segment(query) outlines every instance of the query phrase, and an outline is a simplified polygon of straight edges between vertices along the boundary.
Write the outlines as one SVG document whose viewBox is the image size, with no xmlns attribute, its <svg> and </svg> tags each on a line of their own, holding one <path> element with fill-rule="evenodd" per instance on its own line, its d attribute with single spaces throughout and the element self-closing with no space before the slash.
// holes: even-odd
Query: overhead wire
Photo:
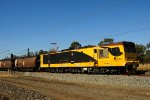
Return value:
<svg viewBox="0 0 150 100">
<path fill-rule="evenodd" d="M 148 19 L 134 23 L 123 25 L 116 27 L 105 29 L 104 28 L 103 32 L 107 33 L 105 32 L 111 29 L 111 31 L 117 29 L 131 27 L 132 25 L 132 27 L 137 25 L 141 25 L 145 23 L 149 23 L 150 21 L 150 19 Z M 76 36 L 76 38 L 80 37 L 82 34 L 84 36 L 85 35 L 87 36 L 85 37 L 97 34 L 102 33 L 102 30 L 101 32 L 99 31 L 100 32 L 87 33 L 80 34 L 80 36 Z M 111 32 L 106 32 L 109 33 Z"/>
<path fill-rule="evenodd" d="M 107 38 L 113 38 L 117 36 L 124 35 L 131 33 L 143 31 L 150 29 L 150 26 L 146 26 L 148 27 L 138 28 L 140 29 L 135 29 L 123 32 L 121 32 L 113 34 L 105 35 L 98 37 L 94 38 L 90 38 L 86 40 L 82 40 L 85 42 L 91 40 L 89 41 L 94 41 L 98 39 L 101 39 L 99 41 L 104 39 Z"/>
<path fill-rule="evenodd" d="M 53 30 L 46 33 L 44 35 L 49 33 L 53 33 L 52 32 L 57 30 L 61 28 L 63 28 L 72 24 L 78 22 L 82 20 L 84 20 L 88 18 L 96 15 L 100 13 L 101 12 L 102 14 L 102 12 L 110 10 L 119 6 L 123 4 L 126 4 L 124 3 L 122 1 L 116 4 L 114 4 L 108 7 L 102 9 L 98 9 L 95 11 L 83 16 L 76 18 L 73 20 L 60 25 L 57 25 L 59 26 L 53 29 Z M 146 20 L 132 24 L 130 25 L 135 25 L 145 23 L 150 21 L 150 20 Z M 98 37 L 94 38 L 91 38 L 90 40 L 90 38 L 86 40 L 84 39 L 80 40 L 83 41 L 87 41 L 92 40 L 90 41 L 95 40 L 100 38 Z M 117 33 L 113 35 L 110 35 L 107 37 L 111 37 L 116 36 L 121 34 L 122 33 Z M 134 30 L 126 32 L 127 33 L 135 32 L 135 30 L 133 31 Z M 90 35 L 88 36 L 93 35 L 93 33 L 90 33 L 85 35 Z M 61 45 L 65 44 L 64 41 L 59 42 L 64 44 L 61 44 Z M 94 34 L 98 34 L 101 32 L 95 32 Z M 72 35 L 68 36 L 67 35 L 67 39 L 69 37 L 72 37 Z M 131 26 L 129 25 L 131 24 L 124 26 L 126 27 Z M 22 39 L 22 41 L 26 41 L 26 39 Z M 102 31 L 101 34 L 103 34 Z M 124 0 L 127 1 L 129 0 Z M 136 31 L 138 31 L 137 29 Z M 81 33 L 80 35 L 82 35 Z M 31 38 L 33 38 L 32 36 Z M 52 42 L 54 42 L 53 40 Z"/>
<path fill-rule="evenodd" d="M 48 32 L 46 33 L 48 34 L 58 30 L 59 29 L 63 28 L 70 25 L 75 23 L 80 22 L 94 16 L 96 16 L 96 15 L 101 13 L 104 12 L 111 10 L 125 4 L 130 0 L 122 0 L 114 4 L 109 5 L 103 8 L 103 7 L 99 6 L 94 10 L 90 12 L 87 14 L 85 14 L 76 18 L 74 18 L 74 19 L 62 24 L 57 25 L 57 26 Z M 103 6 L 103 4 L 101 5 Z"/>
<path fill-rule="evenodd" d="M 101 6 L 97 7 L 96 10 L 92 11 L 89 13 L 78 17 L 73 19 L 73 20 L 67 22 L 63 24 L 61 24 L 57 26 L 55 27 L 57 28 L 54 28 L 50 31 L 40 35 L 41 34 L 39 34 L 35 36 L 34 37 L 35 38 L 41 36 L 39 37 L 43 38 L 48 35 L 48 34 L 58 30 L 59 29 L 63 28 L 72 24 L 75 23 L 82 21 L 93 16 L 97 16 L 95 15 L 99 14 L 103 12 L 107 12 L 105 11 L 111 10 L 121 5 L 125 4 L 125 2 L 129 1 L 127 0 L 122 0 L 114 4 L 109 5 L 105 7 Z M 21 39 L 21 42 L 27 41 L 27 39 Z M 33 37 L 29 38 L 28 36 L 28 41 L 32 39 Z M 66 36 L 69 37 L 73 35 L 73 34 L 68 35 L 70 36 Z M 53 40 L 52 42 L 54 42 Z"/>
<path fill-rule="evenodd" d="M 103 35 L 106 33 L 99 32 L 99 35 L 101 36 L 93 37 L 91 37 L 87 39 L 83 39 L 81 40 L 77 39 L 74 41 L 86 42 L 90 43 L 92 41 L 99 41 L 100 43 L 100 41 L 105 39 L 106 38 L 114 38 L 121 35 L 126 35 L 130 33 L 133 33 L 142 31 L 149 30 L 150 28 L 150 26 L 146 26 L 148 27 L 137 28 L 130 30 L 122 32 L 118 32 L 118 33 Z M 62 42 L 61 45 L 65 46 L 68 42 Z M 88 43 L 87 45 L 89 45 Z M 100 34 L 101 34 L 102 35 L 100 35 Z M 70 44 L 71 44 L 71 43 L 70 42 Z M 98 44 L 98 43 L 97 42 L 97 44 Z"/>
<path fill-rule="evenodd" d="M 60 24 L 55 27 L 48 32 L 44 32 L 40 35 L 43 35 L 43 33 L 46 34 L 52 33 L 53 31 L 57 31 L 58 29 L 63 28 L 77 22 L 85 20 L 85 19 L 90 17 L 93 16 L 94 16 L 100 13 L 100 12 L 104 12 L 113 8 L 115 8 L 122 4 L 124 4 L 124 2 L 127 1 L 129 0 L 122 0 L 118 3 L 118 2 L 114 4 L 110 5 L 106 6 L 108 7 L 103 7 L 103 3 L 102 6 L 100 6 L 96 7 L 96 9 L 92 11 L 87 14 L 85 14 L 81 16 L 77 17 L 70 21 L 65 22 L 67 23 Z M 39 37 L 39 32 L 38 34 L 37 32 L 38 35 L 34 36 L 36 37 L 36 36 Z M 26 42 L 26 39 L 22 39 L 23 42 L 25 40 Z M 30 38 L 31 40 L 33 37 Z M 29 39 L 29 38 L 28 36 L 28 41 Z M 123 2 L 121 1 L 125 1 Z"/>
</svg>

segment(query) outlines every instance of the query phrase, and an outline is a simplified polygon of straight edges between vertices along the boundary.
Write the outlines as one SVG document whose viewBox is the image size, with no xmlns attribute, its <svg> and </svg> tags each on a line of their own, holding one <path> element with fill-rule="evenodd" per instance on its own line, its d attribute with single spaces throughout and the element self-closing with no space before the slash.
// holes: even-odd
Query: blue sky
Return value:
<svg viewBox="0 0 150 100">
<path fill-rule="evenodd" d="M 130 41 L 134 42 L 138 44 L 144 44 L 144 45 L 150 41 L 150 0 L 0 0 L 0 54 L 0 58 L 3 58 L 11 53 L 18 55 L 26 53 L 27 48 L 30 48 L 31 51 L 48 50 L 52 47 L 51 43 L 55 42 L 59 45 L 59 50 L 63 49 L 68 48 L 73 41 L 79 41 L 81 44 L 83 46 L 91 44 L 92 45 L 97 45 L 99 41 L 103 40 L 105 38 L 114 38 L 115 41 Z M 11 50 L 4 53 L 1 53 L 6 50 Z"/>
</svg>

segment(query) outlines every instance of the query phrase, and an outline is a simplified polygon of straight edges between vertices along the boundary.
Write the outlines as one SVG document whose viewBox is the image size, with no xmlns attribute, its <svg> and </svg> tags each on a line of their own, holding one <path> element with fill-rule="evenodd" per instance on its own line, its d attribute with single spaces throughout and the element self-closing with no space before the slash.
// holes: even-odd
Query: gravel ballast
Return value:
<svg viewBox="0 0 150 100">
<path fill-rule="evenodd" d="M 26 76 L 37 77 L 43 78 L 47 78 L 51 80 L 51 79 L 69 82 L 83 83 L 103 85 L 109 85 L 126 86 L 140 88 L 150 88 L 150 76 L 140 76 L 130 75 L 132 76 L 124 75 L 96 75 L 88 74 L 90 75 L 86 74 L 79 74 L 63 73 L 56 73 L 40 72 L 16 72 L 11 75 L 13 75 L 14 74 Z M 0 73 L 8 73 L 6 72 L 0 71 Z"/>
<path fill-rule="evenodd" d="M 63 100 L 61 99 L 66 100 L 66 96 L 68 100 L 75 100 L 78 98 L 82 100 L 87 100 L 88 98 L 96 98 L 94 100 L 97 98 L 101 98 L 105 99 L 109 93 L 109 99 L 113 97 L 114 98 L 123 98 L 127 99 L 127 97 L 132 99 L 135 100 L 141 100 L 141 99 L 145 100 L 149 100 L 150 92 L 149 94 L 150 88 L 150 77 L 148 76 L 141 76 L 113 75 L 92 75 L 84 74 L 58 73 L 38 72 L 12 72 L 12 74 L 8 74 L 7 72 L 1 72 L 0 70 L 0 76 L 1 74 L 0 81 L 0 100 L 58 100 Z"/>
<path fill-rule="evenodd" d="M 4 96 L 2 95 L 0 99 L 1 100 L 50 100 L 50 98 L 46 97 L 48 96 L 43 95 L 40 93 L 36 91 L 30 90 L 25 89 L 21 87 L 18 87 L 14 85 L 1 81 L 0 82 L 0 90 L 2 94 L 8 94 L 9 96 L 10 97 Z"/>
<path fill-rule="evenodd" d="M 130 75 L 132 76 L 122 75 L 95 75 L 79 74 L 69 74 L 53 73 L 44 73 L 46 72 L 38 73 L 39 72 L 34 73 L 30 72 L 27 72 L 23 74 L 26 76 L 38 77 L 45 78 L 61 80 L 69 82 L 73 82 L 86 83 L 97 84 L 102 85 L 100 84 L 104 85 L 104 84 L 108 85 L 108 84 L 110 85 L 125 86 L 141 88 L 150 88 L 150 77 L 138 76 L 134 76 Z"/>
</svg>

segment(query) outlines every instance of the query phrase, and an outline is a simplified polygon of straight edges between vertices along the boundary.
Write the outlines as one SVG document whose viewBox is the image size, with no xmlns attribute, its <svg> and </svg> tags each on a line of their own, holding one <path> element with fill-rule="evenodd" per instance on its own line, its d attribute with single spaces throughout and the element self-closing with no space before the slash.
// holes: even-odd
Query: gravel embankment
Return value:
<svg viewBox="0 0 150 100">
<path fill-rule="evenodd" d="M 104 84 L 108 85 L 109 83 L 109 85 L 126 86 L 132 87 L 143 88 L 150 88 L 150 77 L 138 76 L 134 76 L 118 75 L 95 75 L 79 74 L 65 74 L 57 73 L 59 74 L 55 73 L 48 73 L 42 72 L 44 73 L 37 73 L 37 72 L 35 73 L 27 72 L 23 74 L 26 76 L 39 77 L 53 79 L 61 80 L 69 82 L 87 83 L 96 84 L 102 85 L 100 84 L 106 85 Z"/>
<path fill-rule="evenodd" d="M 142 100 L 140 99 L 146 100 L 150 100 L 146 98 L 149 98 L 150 94 L 149 95 L 150 87 L 150 77 L 139 76 L 113 75 L 95 75 L 79 74 L 63 73 L 65 74 L 57 73 L 37 72 L 12 72 L 12 74 L 11 75 L 6 72 L 1 72 L 0 70 L 0 76 L 1 74 L 0 81 L 0 100 L 56 100 L 56 97 L 58 100 L 62 100 L 62 98 L 68 98 L 68 100 L 73 100 L 71 99 L 75 100 L 78 98 L 82 100 L 87 100 L 87 98 L 93 98 L 93 100 L 96 100 L 96 96 L 98 98 L 107 97 L 108 93 L 110 98 L 112 99 L 112 95 L 115 98 L 126 98 L 128 97 L 133 99 L 134 100 Z M 70 96 L 70 99 L 69 98 L 68 96 Z M 28 76 L 30 77 L 25 77 Z M 74 84 L 69 84 L 72 83 Z"/>
<path fill-rule="evenodd" d="M 146 72 L 145 71 L 145 75 L 150 75 L 150 71 Z"/>
<path fill-rule="evenodd" d="M 60 73 L 55 73 L 39 72 L 15 72 L 15 74 L 20 75 L 36 77 L 38 77 L 52 79 L 57 80 L 61 80 L 69 82 L 85 83 L 89 84 L 89 83 L 91 84 L 106 85 L 104 84 L 108 85 L 125 86 L 140 88 L 150 88 L 150 77 L 138 76 L 134 76 L 130 75 L 132 76 L 122 75 L 95 75 L 79 74 L 63 73 L 64 74 Z M 1 72 L 4 73 L 8 73 L 6 72 Z M 149 73 L 148 71 L 147 73 Z"/>
<path fill-rule="evenodd" d="M 21 87 L 18 87 L 14 85 L 1 81 L 0 82 L 0 91 L 1 93 L 0 100 L 50 100 L 52 99 L 48 97 L 44 95 L 43 95 L 40 93 L 36 91 L 30 90 L 25 89 Z M 3 94 L 7 94 L 7 95 L 3 95 Z M 10 96 L 7 96 L 8 94 Z"/>
</svg>

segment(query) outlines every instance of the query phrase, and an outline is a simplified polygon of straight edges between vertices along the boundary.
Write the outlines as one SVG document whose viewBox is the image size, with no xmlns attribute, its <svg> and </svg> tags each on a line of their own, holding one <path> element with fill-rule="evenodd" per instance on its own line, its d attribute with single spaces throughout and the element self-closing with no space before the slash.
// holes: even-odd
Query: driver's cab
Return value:
<svg viewBox="0 0 150 100">
<path fill-rule="evenodd" d="M 123 45 L 116 45 L 110 46 L 106 45 L 108 46 L 102 46 L 97 50 L 98 52 L 97 51 L 98 56 L 97 61 L 98 59 L 98 66 L 104 67 L 108 67 L 113 66 L 111 67 L 118 66 L 124 66 L 125 64 L 124 59 L 125 61 L 124 57 L 124 53 L 122 52 L 124 52 Z"/>
</svg>

